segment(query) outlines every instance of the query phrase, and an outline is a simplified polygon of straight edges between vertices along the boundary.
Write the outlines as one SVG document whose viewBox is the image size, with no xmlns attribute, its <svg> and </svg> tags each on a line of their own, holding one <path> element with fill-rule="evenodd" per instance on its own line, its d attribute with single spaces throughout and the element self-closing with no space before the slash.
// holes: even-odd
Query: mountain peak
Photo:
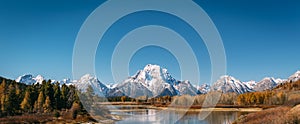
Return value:
<svg viewBox="0 0 300 124">
<path fill-rule="evenodd" d="M 91 74 L 86 74 L 82 76 L 77 82 L 83 82 L 81 83 L 88 82 L 100 82 L 97 77 Z"/>
<path fill-rule="evenodd" d="M 33 75 L 29 74 L 25 74 L 23 75 L 18 77 L 15 81 L 17 82 L 24 83 L 30 85 L 34 84 L 39 83 L 41 84 L 44 79 L 44 77 L 40 75 L 37 75 L 35 78 Z"/>
<path fill-rule="evenodd" d="M 73 83 L 76 87 L 77 88 L 80 90 L 85 91 L 89 85 L 90 86 L 94 89 L 95 94 L 99 95 L 100 96 L 104 96 L 108 91 L 109 90 L 106 85 L 105 85 L 98 80 L 97 77 L 94 76 L 90 74 L 86 74 L 84 75 L 80 78 L 81 79 L 77 81 L 73 81 Z"/>
<path fill-rule="evenodd" d="M 42 82 L 44 79 L 45 78 L 41 75 L 37 75 L 35 78 L 36 82 L 41 83 L 42 83 Z"/>
<path fill-rule="evenodd" d="M 95 77 L 90 74 L 86 74 L 82 76 L 81 79 L 85 79 L 89 80 L 95 78 Z"/>
<path fill-rule="evenodd" d="M 217 91 L 222 91 L 224 93 L 231 92 L 235 92 L 240 94 L 248 92 L 252 91 L 251 90 L 246 84 L 235 78 L 231 76 L 225 75 L 223 76 L 221 76 L 221 78 L 213 84 L 212 89 L 212 90 Z"/>
<path fill-rule="evenodd" d="M 131 80 L 131 82 L 141 82 L 145 85 L 149 85 L 152 80 L 160 80 L 173 85 L 176 81 L 167 71 L 167 69 L 160 67 L 162 66 L 149 64 L 145 66 L 143 70 L 139 70 L 136 74 L 132 76 L 126 81 Z"/>
<path fill-rule="evenodd" d="M 237 79 L 232 76 L 226 75 L 223 76 L 222 77 L 221 75 L 220 80 L 224 80 L 224 82 L 241 82 L 241 81 Z"/>
<path fill-rule="evenodd" d="M 113 88 L 111 93 L 108 95 L 121 94 L 118 92 L 121 92 L 126 95 L 131 97 L 142 96 L 146 95 L 150 97 L 154 97 L 161 96 L 170 95 L 170 96 L 187 94 L 196 95 L 197 91 L 195 87 L 191 85 L 189 81 L 178 81 L 170 75 L 167 71 L 167 69 L 160 67 L 162 66 L 149 64 L 145 66 L 143 70 L 139 70 L 136 74 L 130 77 L 120 84 Z"/>
<path fill-rule="evenodd" d="M 279 79 L 275 79 L 274 77 L 266 77 L 264 78 L 260 81 L 255 84 L 252 89 L 256 91 L 262 91 L 270 89 L 272 89 L 278 85 L 285 82 L 286 80 L 278 78 Z"/>
<path fill-rule="evenodd" d="M 21 82 L 22 78 L 32 78 L 34 76 L 30 74 L 25 74 L 21 76 L 19 76 L 16 80 L 16 82 Z"/>
<path fill-rule="evenodd" d="M 201 86 L 195 86 L 191 84 L 188 80 L 182 81 L 177 80 L 170 75 L 167 69 L 162 67 L 158 65 L 151 64 L 147 64 L 142 70 L 140 70 L 134 75 L 128 78 L 121 83 L 117 84 L 106 85 L 99 81 L 97 77 L 90 74 L 86 74 L 82 76 L 79 80 L 74 80 L 66 79 L 59 81 L 62 84 L 67 84 L 74 85 L 78 88 L 82 90 L 86 89 L 88 85 L 91 85 L 97 94 L 103 95 L 114 96 L 118 96 L 127 95 L 132 97 L 145 95 L 154 97 L 158 96 L 171 95 L 169 96 L 178 95 L 182 95 L 187 94 L 194 95 L 204 93 L 211 91 L 221 91 L 224 93 L 229 92 L 233 92 L 241 94 L 243 93 L 255 91 L 261 91 L 269 89 L 273 89 L 277 85 L 284 83 L 288 81 L 298 81 L 300 78 L 300 70 L 290 76 L 288 80 L 284 79 L 277 78 L 271 77 L 264 77 L 260 82 L 253 81 L 243 82 L 237 79 L 232 76 L 228 75 L 221 76 L 212 86 L 205 84 Z M 30 85 L 38 83 L 43 83 L 44 77 L 40 75 L 34 76 L 30 74 L 26 74 L 17 78 L 16 82 L 24 83 Z M 54 80 L 51 81 L 54 83 Z"/>
<path fill-rule="evenodd" d="M 267 77 L 263 78 L 263 80 L 274 80 L 274 78 L 272 77 Z"/>
<path fill-rule="evenodd" d="M 294 82 L 300 80 L 300 71 L 298 71 L 292 75 L 288 78 L 288 81 L 290 81 Z"/>
<path fill-rule="evenodd" d="M 144 71 L 155 71 L 163 69 L 158 65 L 152 64 L 148 64 L 144 67 Z"/>
</svg>

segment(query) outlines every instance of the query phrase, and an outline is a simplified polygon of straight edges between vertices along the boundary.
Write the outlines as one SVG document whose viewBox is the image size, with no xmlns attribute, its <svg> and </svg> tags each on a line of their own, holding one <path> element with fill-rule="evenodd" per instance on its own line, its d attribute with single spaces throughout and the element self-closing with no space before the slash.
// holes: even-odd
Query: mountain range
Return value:
<svg viewBox="0 0 300 124">
<path fill-rule="evenodd" d="M 171 76 L 166 69 L 156 65 L 147 64 L 144 69 L 140 70 L 134 75 L 124 80 L 123 82 L 115 84 L 105 84 L 99 81 L 96 77 L 89 74 L 84 75 L 78 80 L 64 79 L 60 81 L 51 80 L 51 82 L 59 82 L 60 84 L 75 85 L 79 89 L 84 91 L 89 85 L 92 86 L 96 94 L 107 97 L 128 96 L 134 98 L 141 96 L 154 97 L 165 96 L 167 95 L 172 96 L 189 94 L 190 95 L 204 94 L 210 91 L 220 91 L 224 93 L 230 92 L 234 92 L 240 94 L 250 92 L 261 91 L 265 90 L 272 89 L 278 85 L 287 82 L 292 82 L 296 81 L 300 79 L 300 71 L 298 71 L 287 79 L 276 79 L 272 77 L 267 77 L 258 82 L 254 81 L 243 82 L 231 76 L 226 75 L 219 77 L 221 78 L 211 85 L 205 84 L 199 86 L 193 85 L 189 80 L 181 81 L 177 80 Z M 16 80 L 16 82 L 24 83 L 30 85 L 38 83 L 42 83 L 43 80 L 45 80 L 41 75 L 33 76 L 28 74 L 18 77 Z"/>
</svg>

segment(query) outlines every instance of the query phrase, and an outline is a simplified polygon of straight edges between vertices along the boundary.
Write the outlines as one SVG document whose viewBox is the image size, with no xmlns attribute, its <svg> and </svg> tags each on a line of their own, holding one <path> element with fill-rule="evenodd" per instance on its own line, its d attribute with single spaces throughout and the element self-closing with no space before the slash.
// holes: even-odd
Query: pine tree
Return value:
<svg viewBox="0 0 300 124">
<path fill-rule="evenodd" d="M 44 96 L 49 96 L 49 99 L 52 101 L 54 101 L 54 94 L 53 85 L 51 84 L 51 80 L 48 80 L 44 86 Z M 53 103 L 50 104 L 53 105 Z"/>
<path fill-rule="evenodd" d="M 19 83 L 18 85 L 15 81 L 13 84 L 15 84 L 16 95 L 19 96 L 21 93 L 21 89 L 20 91 Z"/>
<path fill-rule="evenodd" d="M 68 109 L 71 108 L 74 101 L 78 101 L 79 102 L 80 101 L 78 96 L 76 92 L 76 87 L 72 85 L 69 86 L 69 91 L 67 97 L 66 106 L 67 104 L 66 108 Z"/>
<path fill-rule="evenodd" d="M 125 102 L 126 100 L 126 96 L 122 96 L 121 99 L 122 102 Z"/>
<path fill-rule="evenodd" d="M 51 112 L 52 110 L 50 97 L 48 96 L 47 95 L 45 102 L 43 106 L 44 112 Z"/>
<path fill-rule="evenodd" d="M 69 92 L 69 89 L 67 85 L 63 84 L 61 87 L 61 107 L 63 108 L 67 108 L 66 103 L 67 105 L 68 96 L 67 96 Z"/>
<path fill-rule="evenodd" d="M 5 79 L 3 79 L 1 84 L 0 87 L 0 96 L 1 96 L 6 94 L 5 90 L 6 92 L 6 84 L 7 86 Z"/>
<path fill-rule="evenodd" d="M 43 112 L 44 96 L 42 90 L 39 94 L 38 98 L 35 104 L 35 110 L 38 112 Z"/>
<path fill-rule="evenodd" d="M 19 107 L 20 103 L 16 102 L 18 101 L 18 96 L 16 94 L 16 90 L 14 85 L 12 84 L 10 84 L 8 90 L 8 96 L 7 96 L 4 104 L 7 111 L 8 115 L 14 115 L 17 109 L 18 111 Z"/>
<path fill-rule="evenodd" d="M 60 110 L 62 107 L 61 102 L 62 104 L 61 99 L 61 92 L 60 87 L 58 81 L 54 86 L 54 109 L 56 109 Z"/>
<path fill-rule="evenodd" d="M 0 87 L 0 110 L 3 112 L 5 108 L 3 107 L 5 107 L 4 104 L 5 99 L 6 95 L 5 97 L 6 91 L 6 83 L 5 79 L 3 79 L 1 84 Z"/>
<path fill-rule="evenodd" d="M 30 92 L 28 91 L 26 91 L 24 98 L 20 105 L 22 110 L 25 112 L 27 112 L 31 110 L 31 106 L 30 102 L 31 104 Z"/>
<path fill-rule="evenodd" d="M 7 96 L 4 94 L 3 96 L 2 94 L 1 101 L 1 111 L 4 111 L 2 112 L 6 111 L 5 104 L 6 100 L 5 102 Z"/>
</svg>

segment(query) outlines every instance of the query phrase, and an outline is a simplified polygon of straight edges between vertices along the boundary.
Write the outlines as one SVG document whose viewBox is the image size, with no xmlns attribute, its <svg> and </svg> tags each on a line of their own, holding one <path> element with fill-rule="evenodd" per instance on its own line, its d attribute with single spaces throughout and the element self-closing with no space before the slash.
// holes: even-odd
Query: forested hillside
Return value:
<svg viewBox="0 0 300 124">
<path fill-rule="evenodd" d="M 90 86 L 88 92 L 82 94 L 76 90 L 75 86 L 71 85 L 64 85 L 66 84 L 61 85 L 58 83 L 53 84 L 50 80 L 48 81 L 43 81 L 42 84 L 24 85 L 26 84 L 16 82 L 13 80 L 11 80 L 0 77 L 0 120 L 7 116 L 23 116 L 18 119 L 22 120 L 26 117 L 26 118 L 30 118 L 35 121 L 28 121 L 29 123 L 42 122 L 41 119 L 45 114 L 45 118 L 51 118 L 55 117 L 57 118 L 61 117 L 65 120 L 67 119 L 72 120 L 80 117 L 86 121 L 93 120 L 83 107 L 79 99 L 78 95 L 88 95 L 89 92 L 89 95 L 93 94 L 93 90 Z M 103 115 L 109 113 L 109 111 L 105 110 L 101 110 Z M 8 123 L 12 122 L 13 123 L 19 123 L 19 121 L 12 120 L 14 121 L 8 121 Z M 30 115 L 29 117 L 24 115 Z M 101 114 L 98 115 L 101 116 Z"/>
</svg>

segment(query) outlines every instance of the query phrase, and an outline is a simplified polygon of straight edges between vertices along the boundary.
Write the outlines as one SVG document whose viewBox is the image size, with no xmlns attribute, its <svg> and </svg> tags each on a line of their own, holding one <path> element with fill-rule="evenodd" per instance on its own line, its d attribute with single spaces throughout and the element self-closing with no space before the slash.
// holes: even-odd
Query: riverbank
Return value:
<svg viewBox="0 0 300 124">
<path fill-rule="evenodd" d="M 242 106 L 240 105 L 223 105 L 219 104 L 215 106 L 205 106 L 196 105 L 188 106 L 184 106 L 165 104 L 153 104 L 145 103 L 127 102 L 104 102 L 99 104 L 103 105 L 122 106 L 139 107 L 143 107 L 151 109 L 167 110 L 166 109 L 170 110 L 183 111 L 187 111 L 187 108 L 189 108 L 188 111 L 193 111 L 197 112 L 202 111 L 227 111 L 244 112 L 254 112 L 261 111 L 266 109 L 278 107 L 279 106 L 261 105 Z"/>
<path fill-rule="evenodd" d="M 234 123 L 235 124 L 261 124 L 262 122 L 268 124 L 299 124 L 300 122 L 300 105 L 298 105 L 294 107 L 286 106 L 282 106 L 274 108 L 272 108 L 261 111 L 240 116 Z"/>
<path fill-rule="evenodd" d="M 200 105 L 194 106 L 177 106 L 156 104 L 152 105 L 140 103 L 130 102 L 113 102 L 111 103 L 101 103 L 101 105 L 107 105 L 123 107 L 140 108 L 140 109 L 133 110 L 131 109 L 128 110 L 124 109 L 110 109 L 111 112 L 117 112 L 136 111 L 143 111 L 143 109 L 147 109 L 166 110 L 174 111 L 193 112 L 209 111 L 232 112 L 256 112 L 261 111 L 265 109 L 277 107 L 275 106 L 245 106 L 227 105 L 219 105 L 208 107 L 198 106 Z"/>
</svg>

